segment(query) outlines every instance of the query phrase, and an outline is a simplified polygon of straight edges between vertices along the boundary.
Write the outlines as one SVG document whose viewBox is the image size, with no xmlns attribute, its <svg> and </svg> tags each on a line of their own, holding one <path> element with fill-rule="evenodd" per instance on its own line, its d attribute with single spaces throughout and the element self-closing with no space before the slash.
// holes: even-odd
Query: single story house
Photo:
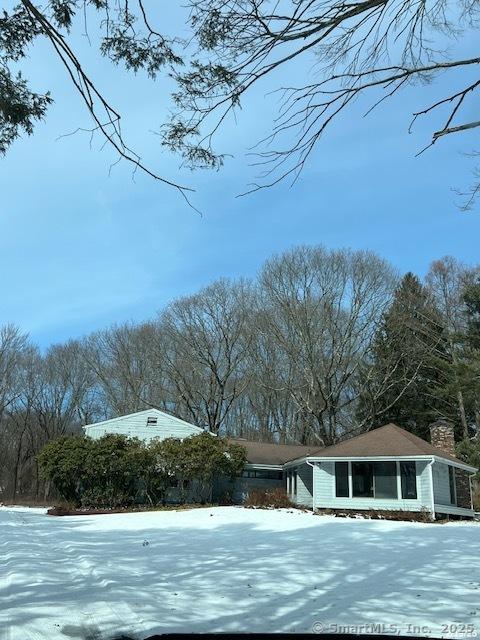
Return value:
<svg viewBox="0 0 480 640">
<path fill-rule="evenodd" d="M 239 438 L 229 438 L 230 442 L 244 446 L 247 453 L 247 463 L 242 475 L 233 482 L 227 478 L 218 478 L 213 489 L 213 499 L 218 499 L 230 494 L 234 502 L 241 503 L 252 489 L 256 488 L 260 489 L 284 487 L 285 483 L 284 464 L 289 460 L 301 458 L 318 449 L 318 446 L 284 445 L 249 441 Z M 108 434 L 117 434 L 129 437 L 136 437 L 148 443 L 154 439 L 162 440 L 173 437 L 181 439 L 204 432 L 205 430 L 158 409 L 153 408 L 83 426 L 85 435 L 96 439 Z M 174 488 L 169 493 L 168 499 L 174 502 L 178 492 Z"/>
<path fill-rule="evenodd" d="M 287 491 L 293 502 L 316 509 L 368 510 L 375 509 L 417 511 L 427 511 L 434 519 L 438 514 L 474 517 L 471 480 L 477 469 L 454 457 L 454 430 L 446 421 L 438 421 L 430 426 L 431 444 L 394 424 L 389 424 L 288 462 L 284 465 Z"/>
<path fill-rule="evenodd" d="M 252 489 L 264 489 L 285 488 L 285 464 L 291 459 L 302 459 L 317 450 L 317 446 L 290 445 L 250 441 L 240 438 L 229 438 L 230 442 L 243 446 L 246 450 L 247 462 L 241 477 L 236 478 L 234 482 L 226 478 L 219 478 L 214 488 L 214 497 L 220 497 L 228 492 L 231 496 L 233 502 L 242 503 Z"/>
<path fill-rule="evenodd" d="M 245 447 L 247 454 L 247 462 L 242 476 L 232 481 L 226 478 L 218 478 L 214 488 L 214 499 L 229 491 L 234 501 L 241 502 L 252 489 L 284 487 L 294 503 L 314 509 L 389 510 L 425 511 L 434 518 L 438 515 L 454 515 L 473 518 L 471 477 L 478 470 L 455 457 L 453 428 L 446 422 L 441 420 L 431 425 L 431 444 L 394 424 L 390 424 L 321 449 L 316 446 L 287 445 L 249 441 L 238 438 L 229 440 Z M 97 438 L 109 433 L 116 433 L 149 441 L 155 438 L 163 439 L 171 437 L 183 438 L 203 432 L 203 429 L 157 409 L 143 411 L 84 426 L 86 436 Z"/>
</svg>

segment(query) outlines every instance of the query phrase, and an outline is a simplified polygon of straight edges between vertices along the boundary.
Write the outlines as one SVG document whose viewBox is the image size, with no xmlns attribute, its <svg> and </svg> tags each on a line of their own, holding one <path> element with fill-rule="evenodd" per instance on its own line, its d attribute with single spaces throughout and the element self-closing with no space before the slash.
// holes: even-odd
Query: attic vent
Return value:
<svg viewBox="0 0 480 640">
<path fill-rule="evenodd" d="M 157 417 L 148 417 L 147 420 L 147 426 L 150 425 L 156 425 L 157 423 Z"/>
</svg>

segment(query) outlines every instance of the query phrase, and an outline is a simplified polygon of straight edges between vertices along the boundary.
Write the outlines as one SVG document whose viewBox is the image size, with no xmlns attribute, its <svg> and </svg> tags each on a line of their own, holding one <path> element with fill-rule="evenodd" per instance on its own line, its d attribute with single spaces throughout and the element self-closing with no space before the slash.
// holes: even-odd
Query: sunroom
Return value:
<svg viewBox="0 0 480 640">
<path fill-rule="evenodd" d="M 473 517 L 470 480 L 476 469 L 443 450 L 394 425 L 386 426 L 321 450 L 300 460 L 291 461 L 286 465 L 287 491 L 294 502 L 318 509 L 384 510 L 427 511 L 434 517 L 439 514 Z"/>
</svg>

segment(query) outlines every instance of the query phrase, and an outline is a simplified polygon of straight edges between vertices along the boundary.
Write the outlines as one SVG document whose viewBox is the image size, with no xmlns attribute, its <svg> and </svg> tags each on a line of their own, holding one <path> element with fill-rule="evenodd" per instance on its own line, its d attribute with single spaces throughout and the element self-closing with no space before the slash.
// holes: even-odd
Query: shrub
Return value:
<svg viewBox="0 0 480 640">
<path fill-rule="evenodd" d="M 43 476 L 53 484 L 62 498 L 77 507 L 102 508 L 109 509 L 148 504 L 152 506 L 165 503 L 168 489 L 172 486 L 180 487 L 180 502 L 185 503 L 187 496 L 187 486 L 190 496 L 204 503 L 210 500 L 214 478 L 218 475 L 235 476 L 242 472 L 247 454 L 242 446 L 229 444 L 228 440 L 203 433 L 183 440 L 171 438 L 147 445 L 139 440 L 116 434 L 106 435 L 98 439 L 75 436 L 63 437 L 46 445 L 40 454 L 38 460 Z"/>
<path fill-rule="evenodd" d="M 232 493 L 231 491 L 225 490 L 218 498 L 218 504 L 221 506 L 230 506 L 234 504 Z"/>
<path fill-rule="evenodd" d="M 257 489 L 251 490 L 244 502 L 244 506 L 248 508 L 263 508 L 267 509 L 276 508 L 289 508 L 295 506 L 290 500 L 286 492 L 282 488 L 278 487 L 273 489 Z"/>
<path fill-rule="evenodd" d="M 112 507 L 128 505 L 143 501 L 141 496 L 145 494 L 148 475 L 151 471 L 152 458 L 144 444 L 138 440 L 119 435 L 107 435 L 97 440 L 78 436 L 66 436 L 47 444 L 39 455 L 38 460 L 43 476 L 52 483 L 64 500 L 77 506 Z"/>
<path fill-rule="evenodd" d="M 47 444 L 42 450 L 38 457 L 38 462 L 43 475 L 47 480 L 51 481 L 64 500 L 75 504 L 80 504 L 82 491 L 82 481 L 86 475 L 86 467 L 92 441 L 81 436 L 64 436 Z"/>
<path fill-rule="evenodd" d="M 155 442 L 151 446 L 157 461 L 157 469 L 162 470 L 169 482 L 176 481 L 180 489 L 180 498 L 183 503 L 186 499 L 187 487 L 191 498 L 204 503 L 211 499 L 214 478 L 219 475 L 234 477 L 242 472 L 246 459 L 246 453 L 244 447 L 229 444 L 225 438 L 215 437 L 205 432 L 198 435 L 190 436 L 181 441 L 173 438 Z"/>
<path fill-rule="evenodd" d="M 315 513 L 319 515 L 332 515 L 336 517 L 359 519 L 357 518 L 376 520 L 406 521 L 417 522 L 431 522 L 431 513 L 425 510 L 417 511 L 395 510 L 360 510 L 350 509 L 346 510 L 338 509 L 316 509 Z"/>
</svg>

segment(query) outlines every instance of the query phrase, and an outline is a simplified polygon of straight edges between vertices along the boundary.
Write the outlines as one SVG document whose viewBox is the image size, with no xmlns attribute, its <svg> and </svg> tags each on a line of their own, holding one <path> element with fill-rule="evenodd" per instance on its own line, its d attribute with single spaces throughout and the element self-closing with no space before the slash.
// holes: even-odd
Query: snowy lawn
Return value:
<svg viewBox="0 0 480 640">
<path fill-rule="evenodd" d="M 391 633 L 422 633 L 408 625 L 424 626 L 423 635 L 452 637 L 460 635 L 451 624 L 466 625 L 466 637 L 472 637 L 470 624 L 480 635 L 480 525 L 473 523 L 453 523 L 442 525 L 339 519 L 300 512 L 249 510 L 232 506 L 188 511 L 58 518 L 46 516 L 43 509 L 0 508 L 0 640 L 79 638 L 97 640 L 123 634 L 136 638 L 164 632 L 218 632 L 222 631 L 309 632 L 317 621 L 326 632 L 338 629 L 334 625 L 376 625 L 396 625 Z"/>
</svg>

